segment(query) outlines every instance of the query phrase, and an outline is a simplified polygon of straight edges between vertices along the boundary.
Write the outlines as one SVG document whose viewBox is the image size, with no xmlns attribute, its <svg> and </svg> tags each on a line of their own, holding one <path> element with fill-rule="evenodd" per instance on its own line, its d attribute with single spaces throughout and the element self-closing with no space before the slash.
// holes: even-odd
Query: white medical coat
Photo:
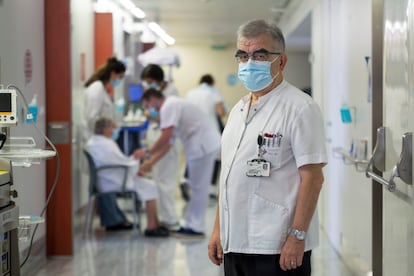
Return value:
<svg viewBox="0 0 414 276">
<path fill-rule="evenodd" d="M 217 117 L 216 109 L 216 105 L 222 102 L 222 98 L 218 90 L 211 86 L 203 82 L 200 86 L 191 90 L 187 93 L 186 99 L 195 105 L 206 114 L 219 131 L 221 132 Z"/>
<path fill-rule="evenodd" d="M 83 122 L 82 121 L 83 129 L 83 135 L 85 142 L 93 135 L 94 131 L 94 126 L 95 122 L 98 118 L 105 117 L 113 119 L 115 118 L 115 108 L 113 102 L 110 97 L 101 81 L 95 81 L 86 88 L 84 95 L 84 99 Z"/>
<path fill-rule="evenodd" d="M 246 96 L 235 105 L 231 112 L 222 137 L 222 169 L 220 179 L 220 229 L 222 245 L 225 253 L 231 252 L 251 254 L 279 254 L 285 241 L 293 219 L 300 180 L 298 168 L 306 164 L 327 163 L 327 156 L 325 148 L 325 135 L 321 113 L 316 103 L 307 95 L 283 80 L 279 86 L 269 93 L 259 98 L 259 103 L 252 106 L 249 111 L 250 94 Z M 280 140 L 271 138 L 265 140 L 265 150 L 264 159 L 271 162 L 271 172 L 270 177 L 248 177 L 246 173 L 248 168 L 246 161 L 257 158 L 258 148 L 257 140 L 259 133 L 271 135 L 279 135 Z M 308 230 L 305 246 L 306 251 L 318 245 L 318 217 L 316 211 Z"/>
<path fill-rule="evenodd" d="M 187 160 L 190 160 L 200 158 L 208 154 L 219 150 L 220 146 L 220 134 L 218 130 L 205 114 L 194 105 L 183 99 L 173 96 L 171 96 L 166 98 L 164 103 L 161 108 L 160 113 L 160 129 L 165 129 L 170 127 L 174 127 L 174 140 L 176 135 L 180 138 L 185 150 Z"/>
</svg>

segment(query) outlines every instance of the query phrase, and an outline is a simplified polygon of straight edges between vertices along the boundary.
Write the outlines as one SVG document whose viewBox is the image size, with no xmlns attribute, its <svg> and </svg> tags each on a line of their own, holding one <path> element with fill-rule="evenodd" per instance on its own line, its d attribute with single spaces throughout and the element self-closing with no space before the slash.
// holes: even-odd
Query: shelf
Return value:
<svg viewBox="0 0 414 276">
<path fill-rule="evenodd" d="M 57 155 L 55 151 L 36 148 L 35 140 L 31 137 L 18 137 L 16 138 L 12 137 L 9 144 L 5 144 L 2 150 L 0 150 L 0 158 L 5 158 L 11 160 L 13 166 L 24 167 L 29 167 L 33 164 L 39 164 L 43 160 L 51 158 Z"/>
</svg>

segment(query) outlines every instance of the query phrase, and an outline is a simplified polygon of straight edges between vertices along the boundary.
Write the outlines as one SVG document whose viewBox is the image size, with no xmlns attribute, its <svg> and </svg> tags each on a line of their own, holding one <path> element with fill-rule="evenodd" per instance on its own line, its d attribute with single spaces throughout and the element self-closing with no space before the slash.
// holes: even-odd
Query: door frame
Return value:
<svg viewBox="0 0 414 276">
<path fill-rule="evenodd" d="M 371 134 L 372 138 L 372 145 L 374 149 L 376 143 L 377 129 L 383 125 L 383 61 L 384 27 L 384 0 L 373 0 L 372 3 L 372 130 Z M 373 276 L 383 276 L 383 186 L 374 180 L 372 182 L 372 266 Z M 374 168 L 374 172 L 378 175 L 382 175 L 382 173 Z"/>
</svg>

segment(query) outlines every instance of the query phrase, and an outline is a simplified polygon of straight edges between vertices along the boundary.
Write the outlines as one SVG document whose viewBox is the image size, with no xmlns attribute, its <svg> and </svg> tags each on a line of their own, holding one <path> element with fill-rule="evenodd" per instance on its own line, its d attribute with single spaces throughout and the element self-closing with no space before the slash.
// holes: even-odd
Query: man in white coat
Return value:
<svg viewBox="0 0 414 276">
<path fill-rule="evenodd" d="M 148 89 L 143 96 L 143 103 L 149 114 L 153 117 L 159 117 L 161 134 L 157 141 L 145 153 L 150 158 L 141 165 L 141 172 L 148 172 L 151 168 L 169 149 L 174 142 L 177 135 L 180 138 L 185 150 L 189 174 L 189 186 L 191 190 L 191 197 L 185 212 L 185 225 L 175 232 L 175 236 L 200 238 L 204 237 L 205 223 L 205 216 L 208 205 L 208 195 L 210 182 L 215 160 L 220 147 L 220 134 L 213 124 L 202 111 L 201 111 L 194 105 L 185 100 L 174 96 L 166 97 L 160 92 L 154 89 Z"/>
<path fill-rule="evenodd" d="M 108 118 L 101 118 L 96 121 L 95 125 L 94 134 L 88 141 L 85 148 L 92 157 L 97 167 L 108 165 L 125 165 L 129 167 L 126 185 L 127 189 L 135 190 L 141 201 L 145 202 L 146 206 L 147 222 L 147 227 L 145 231 L 145 235 L 151 237 L 164 237 L 169 235 L 168 230 L 159 226 L 156 204 L 157 194 L 157 190 L 155 186 L 152 182 L 137 175 L 140 163 L 139 159 L 144 156 L 139 156 L 139 152 L 130 157 L 125 156 L 121 151 L 118 146 L 112 138 L 118 130 L 113 120 Z M 105 170 L 98 172 L 98 189 L 102 192 L 116 191 L 121 190 L 123 171 L 115 169 L 113 170 Z"/>
<path fill-rule="evenodd" d="M 284 38 L 280 29 L 272 23 L 261 20 L 252 20 L 241 26 L 238 32 L 236 59 L 238 63 L 238 76 L 250 93 L 245 96 L 235 105 L 230 114 L 222 138 L 222 169 L 220 177 L 219 206 L 214 227 L 208 247 L 208 254 L 213 263 L 219 265 L 224 261 L 225 276 L 253 275 L 311 276 L 311 253 L 318 243 L 318 218 L 316 207 L 323 180 L 323 167 L 327 161 L 322 113 L 313 99 L 283 79 L 283 71 L 287 63 Z"/>
</svg>

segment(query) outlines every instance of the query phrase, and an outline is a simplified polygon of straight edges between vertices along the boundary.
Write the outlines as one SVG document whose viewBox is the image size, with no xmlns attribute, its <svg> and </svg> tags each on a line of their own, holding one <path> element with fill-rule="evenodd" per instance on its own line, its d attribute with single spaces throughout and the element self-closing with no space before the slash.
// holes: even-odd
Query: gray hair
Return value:
<svg viewBox="0 0 414 276">
<path fill-rule="evenodd" d="M 285 52 L 285 41 L 284 36 L 282 32 L 278 26 L 272 21 L 258 20 L 251 20 L 240 26 L 237 32 L 237 40 L 239 41 L 242 37 L 247 38 L 254 38 L 259 36 L 263 34 L 267 34 L 271 36 L 274 42 L 275 50 L 282 52 Z"/>
<path fill-rule="evenodd" d="M 102 134 L 103 134 L 104 130 L 105 129 L 113 125 L 114 123 L 114 121 L 112 119 L 104 117 L 100 118 L 95 121 L 94 129 L 94 133 L 99 135 Z"/>
</svg>

